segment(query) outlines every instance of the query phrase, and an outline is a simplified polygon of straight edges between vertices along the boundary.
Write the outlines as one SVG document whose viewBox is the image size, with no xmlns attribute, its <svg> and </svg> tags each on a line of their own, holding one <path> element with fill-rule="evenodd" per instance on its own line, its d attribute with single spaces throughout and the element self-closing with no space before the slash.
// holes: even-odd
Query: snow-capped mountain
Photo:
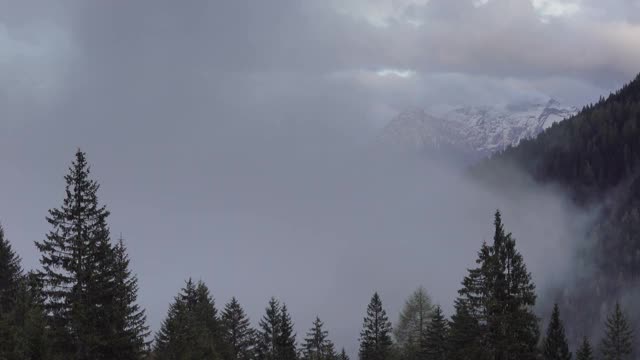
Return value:
<svg viewBox="0 0 640 360">
<path fill-rule="evenodd" d="M 555 123 L 572 116 L 578 111 L 575 107 L 565 106 L 555 100 L 551 99 L 546 101 L 526 102 L 501 106 L 470 106 L 458 107 L 435 116 L 422 109 L 414 109 L 403 111 L 387 124 L 380 135 L 379 140 L 382 144 L 392 145 L 414 150 L 453 149 L 464 154 L 471 160 L 486 156 L 494 152 L 502 150 L 511 145 L 516 145 L 523 139 L 534 137 Z"/>
</svg>

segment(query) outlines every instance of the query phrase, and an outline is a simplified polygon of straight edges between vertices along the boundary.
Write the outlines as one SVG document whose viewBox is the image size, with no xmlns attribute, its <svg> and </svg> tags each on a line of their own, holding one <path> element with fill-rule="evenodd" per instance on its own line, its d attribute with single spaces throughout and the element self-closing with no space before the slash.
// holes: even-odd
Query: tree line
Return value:
<svg viewBox="0 0 640 360">
<path fill-rule="evenodd" d="M 43 240 L 34 243 L 40 253 L 40 268 L 25 273 L 0 225 L 0 359 L 92 360 L 96 359 L 219 360 L 344 360 L 349 358 L 344 349 L 337 350 L 320 318 L 316 317 L 308 332 L 298 341 L 292 318 L 285 303 L 275 298 L 270 299 L 257 328 L 253 328 L 247 315 L 237 299 L 233 298 L 219 311 L 206 283 L 189 279 L 171 303 L 165 319 L 152 340 L 145 313 L 137 302 L 138 282 L 132 271 L 123 238 L 112 240 L 107 220 L 110 212 L 97 199 L 99 184 L 90 177 L 90 168 L 84 152 L 78 150 L 66 176 L 65 197 L 61 206 L 50 210 L 47 220 L 51 228 Z M 362 360 L 572 360 L 558 305 L 554 307 L 545 335 L 540 335 L 540 320 L 533 311 L 537 298 L 534 284 L 512 235 L 505 231 L 500 212 L 495 213 L 493 243 L 482 243 L 474 268 L 468 270 L 454 304 L 454 314 L 447 319 L 439 305 L 434 305 L 424 289 L 419 288 L 407 300 L 394 329 L 377 291 L 370 299 L 360 332 L 358 358 Z M 605 334 L 597 349 L 593 349 L 588 338 L 583 339 L 575 354 L 577 360 L 603 359 L 608 360 L 632 359 L 633 353 L 633 331 L 620 304 L 616 304 L 605 324 Z"/>
</svg>

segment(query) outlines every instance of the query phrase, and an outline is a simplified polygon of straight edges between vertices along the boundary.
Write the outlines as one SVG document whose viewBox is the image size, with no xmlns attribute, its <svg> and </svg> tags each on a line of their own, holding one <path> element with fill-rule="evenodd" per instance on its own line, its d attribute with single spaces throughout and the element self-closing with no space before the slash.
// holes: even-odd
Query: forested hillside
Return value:
<svg viewBox="0 0 640 360">
<path fill-rule="evenodd" d="M 596 213 L 595 220 L 584 239 L 585 252 L 577 254 L 576 279 L 556 295 L 563 301 L 571 319 L 571 334 L 577 338 L 601 319 L 603 310 L 610 307 L 614 301 L 619 300 L 635 303 L 631 311 L 634 323 L 638 324 L 640 320 L 640 306 L 633 299 L 640 283 L 640 76 L 606 98 L 601 98 L 597 103 L 586 106 L 575 116 L 553 126 L 534 139 L 523 141 L 519 146 L 508 149 L 483 163 L 474 170 L 476 174 L 493 182 L 500 181 L 505 164 L 523 169 L 537 182 L 557 185 L 568 193 L 575 203 Z M 580 315 L 573 312 L 580 303 Z"/>
</svg>

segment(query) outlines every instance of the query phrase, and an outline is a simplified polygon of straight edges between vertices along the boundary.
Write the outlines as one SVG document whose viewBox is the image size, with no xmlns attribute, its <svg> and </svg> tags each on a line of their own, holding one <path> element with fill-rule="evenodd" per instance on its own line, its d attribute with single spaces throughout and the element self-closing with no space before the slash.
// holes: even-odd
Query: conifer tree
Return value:
<svg viewBox="0 0 640 360">
<path fill-rule="evenodd" d="M 477 319 L 469 312 L 467 304 L 461 299 L 456 299 L 455 304 L 455 312 L 451 319 L 449 327 L 449 333 L 447 339 L 447 351 L 449 360 L 471 360 L 488 359 L 487 355 L 481 345 L 480 326 Z"/>
<path fill-rule="evenodd" d="M 255 336 L 254 331 L 250 326 L 250 322 L 243 309 L 234 296 L 229 303 L 227 303 L 221 316 L 222 334 L 223 341 L 227 344 L 230 360 L 248 360 L 252 359 L 254 348 Z"/>
<path fill-rule="evenodd" d="M 292 320 L 285 304 L 283 304 L 280 310 L 280 321 L 279 323 L 280 327 L 277 338 L 276 337 L 278 360 L 294 360 L 297 358 L 296 343 L 296 335 L 293 328 L 294 326 Z"/>
<path fill-rule="evenodd" d="M 605 324 L 605 335 L 601 346 L 603 358 L 605 360 L 618 360 L 631 359 L 631 355 L 633 351 L 633 332 L 624 313 L 619 303 L 616 303 L 614 310 L 608 317 Z"/>
<path fill-rule="evenodd" d="M 595 360 L 594 357 L 592 348 L 587 337 L 585 336 L 580 347 L 576 353 L 576 360 Z"/>
<path fill-rule="evenodd" d="M 470 270 L 463 282 L 463 288 L 459 291 L 461 300 L 465 305 L 470 315 L 475 318 L 479 326 L 477 342 L 485 349 L 481 356 L 497 360 L 523 360 L 536 359 L 538 355 L 537 345 L 539 336 L 539 331 L 536 317 L 532 310 L 536 299 L 535 288 L 522 256 L 515 248 L 515 242 L 510 233 L 505 232 L 499 211 L 496 211 L 494 224 L 495 231 L 492 245 L 482 244 L 477 261 L 478 267 Z"/>
<path fill-rule="evenodd" d="M 564 326 L 560 318 L 559 309 L 558 305 L 555 303 L 551 318 L 543 345 L 543 356 L 545 360 L 569 360 L 573 357 L 570 352 L 564 330 Z"/>
<path fill-rule="evenodd" d="M 392 328 L 385 311 L 382 306 L 381 299 L 376 291 L 372 297 L 367 309 L 367 315 L 364 319 L 363 326 L 360 337 L 360 345 L 359 356 L 360 360 L 386 360 L 390 358 L 393 344 L 391 337 Z"/>
<path fill-rule="evenodd" d="M 345 349 L 343 347 L 340 353 L 337 358 L 339 360 L 350 360 L 349 356 L 346 353 Z"/>
<path fill-rule="evenodd" d="M 14 307 L 19 285 L 22 275 L 22 270 L 19 256 L 14 252 L 10 243 L 5 237 L 2 225 L 0 223 L 0 316 L 9 313 Z"/>
<path fill-rule="evenodd" d="M 184 287 L 170 306 L 167 317 L 163 322 L 155 340 L 154 355 L 159 360 L 194 360 L 198 359 L 207 360 L 216 360 L 220 358 L 216 348 L 216 335 L 218 330 L 217 325 L 216 310 L 212 299 L 205 284 L 201 282 L 195 284 L 190 278 Z"/>
<path fill-rule="evenodd" d="M 432 301 L 423 287 L 418 287 L 406 301 L 404 306 L 400 314 L 398 322 L 394 329 L 394 334 L 403 357 L 406 360 L 420 359 L 420 353 L 423 346 L 422 342 L 425 338 L 427 326 L 433 314 L 433 308 Z"/>
<path fill-rule="evenodd" d="M 281 310 L 278 300 L 272 297 L 269 302 L 264 315 L 259 324 L 260 328 L 256 358 L 259 360 L 278 360 L 278 339 L 280 338 Z"/>
<path fill-rule="evenodd" d="M 337 355 L 335 351 L 333 343 L 328 338 L 328 332 L 323 328 L 324 324 L 317 316 L 312 327 L 307 334 L 307 337 L 305 338 L 302 351 L 303 355 L 303 360 L 335 360 Z"/>
<path fill-rule="evenodd" d="M 440 306 L 439 305 L 435 307 L 432 318 L 427 326 L 422 350 L 423 359 L 434 360 L 445 360 L 447 357 L 447 322 L 443 314 Z"/>
</svg>

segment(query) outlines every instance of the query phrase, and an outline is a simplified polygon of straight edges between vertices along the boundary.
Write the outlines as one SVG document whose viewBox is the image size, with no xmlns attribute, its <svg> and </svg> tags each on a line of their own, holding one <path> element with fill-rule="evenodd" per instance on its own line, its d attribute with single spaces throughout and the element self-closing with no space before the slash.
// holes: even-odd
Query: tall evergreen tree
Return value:
<svg viewBox="0 0 640 360">
<path fill-rule="evenodd" d="M 434 360 L 445 360 L 447 357 L 447 331 L 448 333 L 447 323 L 440 306 L 436 306 L 431 320 L 427 326 L 426 332 L 421 353 L 423 355 L 423 359 Z"/>
<path fill-rule="evenodd" d="M 170 306 L 167 317 L 163 322 L 155 340 L 154 355 L 157 359 L 164 360 L 216 360 L 220 358 L 216 348 L 218 328 L 217 310 L 206 286 L 203 282 L 194 283 L 190 278 Z"/>
<path fill-rule="evenodd" d="M 127 269 L 128 260 L 122 258 L 125 249 L 118 250 L 112 245 L 107 220 L 109 213 L 105 206 L 99 205 L 97 194 L 99 184 L 90 178 L 90 169 L 84 153 L 79 149 L 66 177 L 66 196 L 61 207 L 50 210 L 47 220 L 53 228 L 43 241 L 35 243 L 40 252 L 42 269 L 37 273 L 45 301 L 44 306 L 51 335 L 54 354 L 61 358 L 72 358 L 80 360 L 111 359 L 115 357 L 135 359 L 141 357 L 144 344 L 142 338 L 146 335 L 144 316 L 135 304 L 137 286 L 132 282 Z M 141 325 L 132 333 L 132 322 Z"/>
<path fill-rule="evenodd" d="M 221 316 L 222 334 L 223 341 L 227 344 L 230 360 L 248 360 L 252 359 L 254 348 L 255 337 L 254 330 L 250 327 L 250 322 L 243 309 L 234 296 L 229 303 L 227 303 Z"/>
<path fill-rule="evenodd" d="M 328 332 L 323 328 L 324 324 L 317 316 L 312 327 L 307 334 L 306 338 L 305 338 L 302 350 L 303 356 L 303 360 L 335 360 L 337 355 L 335 351 L 333 343 L 328 338 Z"/>
<path fill-rule="evenodd" d="M 363 326 L 360 337 L 360 345 L 359 356 L 360 360 L 385 360 L 390 359 L 393 344 L 391 337 L 392 327 L 385 310 L 383 309 L 381 299 L 376 291 L 372 297 L 367 309 L 367 315 L 364 319 Z"/>
<path fill-rule="evenodd" d="M 633 332 L 619 303 L 616 303 L 614 310 L 608 317 L 605 324 L 605 335 L 601 345 L 603 360 L 618 360 L 631 359 L 631 355 L 633 351 Z"/>
<path fill-rule="evenodd" d="M 543 345 L 543 356 L 545 360 L 569 360 L 572 358 L 572 354 L 570 353 L 564 329 L 564 326 L 560 318 L 559 309 L 558 305 L 555 303 L 551 318 Z"/>
<path fill-rule="evenodd" d="M 2 225 L 0 223 L 0 316 L 9 313 L 14 307 L 19 286 L 22 275 L 22 270 L 19 256 L 14 252 L 10 243 L 5 237 Z"/>
<path fill-rule="evenodd" d="M 423 287 L 418 287 L 405 302 L 405 304 L 400 314 L 398 322 L 394 329 L 394 334 L 403 357 L 406 360 L 421 359 L 420 353 L 426 333 L 427 326 L 430 321 L 433 314 L 433 308 L 432 301 Z"/>
<path fill-rule="evenodd" d="M 595 360 L 592 348 L 586 335 L 583 339 L 582 343 L 576 353 L 576 360 Z"/>
<path fill-rule="evenodd" d="M 286 306 L 286 304 L 283 304 L 280 310 L 280 321 L 279 323 L 280 327 L 277 338 L 276 337 L 278 360 L 294 360 L 297 358 L 296 343 L 296 335 L 293 328 L 294 327 L 293 322 Z"/>
<path fill-rule="evenodd" d="M 258 360 L 278 360 L 278 339 L 280 338 L 281 320 L 281 309 L 279 301 L 272 297 L 269 302 L 264 315 L 259 324 L 260 330 L 258 337 L 257 356 L 256 356 Z"/>
<path fill-rule="evenodd" d="M 492 246 L 483 243 L 477 261 L 478 267 L 470 270 L 463 282 L 463 287 L 460 291 L 461 300 L 479 324 L 478 342 L 484 349 L 483 356 L 496 360 L 523 360 L 536 359 L 538 355 L 537 345 L 539 334 L 537 319 L 533 311 L 536 299 L 535 288 L 522 256 L 515 248 L 515 242 L 510 233 L 505 232 L 499 211 L 496 211 L 494 224 L 495 232 Z"/>
<path fill-rule="evenodd" d="M 456 299 L 455 304 L 455 312 L 451 319 L 449 327 L 449 333 L 447 339 L 447 352 L 449 360 L 479 360 L 488 358 L 486 353 L 481 345 L 480 326 L 476 317 L 469 312 L 466 302 L 461 299 Z"/>
</svg>

